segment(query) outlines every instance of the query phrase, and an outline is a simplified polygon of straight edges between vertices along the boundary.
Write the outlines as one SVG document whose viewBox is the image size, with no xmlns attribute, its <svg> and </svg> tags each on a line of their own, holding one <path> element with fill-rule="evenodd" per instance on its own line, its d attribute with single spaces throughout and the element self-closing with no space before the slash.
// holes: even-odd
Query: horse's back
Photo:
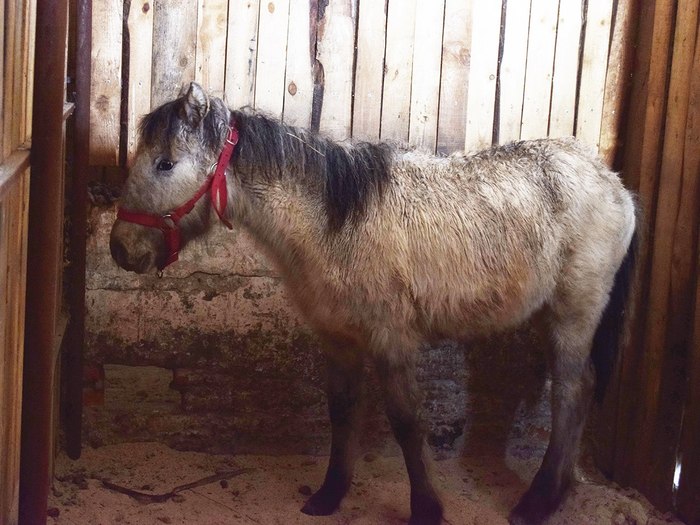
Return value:
<svg viewBox="0 0 700 525">
<path fill-rule="evenodd" d="M 574 139 L 543 139 L 508 144 L 471 155 L 456 155 L 440 158 L 413 152 L 403 154 L 396 164 L 394 190 L 384 208 L 387 218 L 379 236 L 386 240 L 381 254 L 385 261 L 393 259 L 396 270 L 411 297 L 416 321 L 421 330 L 442 336 L 459 337 L 520 323 L 552 298 L 561 282 L 573 276 L 568 264 L 575 260 L 579 272 L 592 279 L 597 266 L 618 266 L 634 225 L 632 201 L 616 174 L 606 168 L 589 148 Z"/>
</svg>

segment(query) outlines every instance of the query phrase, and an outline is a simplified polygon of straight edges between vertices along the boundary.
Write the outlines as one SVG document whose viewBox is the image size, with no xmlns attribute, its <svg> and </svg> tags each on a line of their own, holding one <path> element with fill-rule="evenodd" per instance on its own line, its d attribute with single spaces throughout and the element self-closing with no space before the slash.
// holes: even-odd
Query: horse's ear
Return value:
<svg viewBox="0 0 700 525">
<path fill-rule="evenodd" d="M 197 128 L 208 112 L 209 110 L 209 98 L 205 92 L 199 84 L 192 82 L 183 98 L 182 111 L 182 118 L 193 128 Z"/>
</svg>

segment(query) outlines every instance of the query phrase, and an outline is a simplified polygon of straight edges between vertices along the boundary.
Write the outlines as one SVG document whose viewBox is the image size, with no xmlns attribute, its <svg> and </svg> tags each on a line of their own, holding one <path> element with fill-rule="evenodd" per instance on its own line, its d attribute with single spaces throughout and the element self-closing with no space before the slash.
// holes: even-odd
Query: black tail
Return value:
<svg viewBox="0 0 700 525">
<path fill-rule="evenodd" d="M 609 301 L 604 311 L 599 325 L 595 333 L 591 355 L 592 362 L 596 373 L 595 399 L 597 403 L 601 403 L 605 395 L 606 390 L 614 369 L 623 337 L 625 316 L 633 278 L 635 263 L 639 246 L 639 233 L 640 225 L 638 221 L 626 254 L 614 278 L 614 282 Z"/>
</svg>

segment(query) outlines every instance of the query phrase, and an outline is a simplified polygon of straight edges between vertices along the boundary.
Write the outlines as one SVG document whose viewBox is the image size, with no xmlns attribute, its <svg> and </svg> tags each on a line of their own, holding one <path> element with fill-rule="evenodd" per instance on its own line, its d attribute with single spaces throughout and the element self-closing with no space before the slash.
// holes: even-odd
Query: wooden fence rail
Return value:
<svg viewBox="0 0 700 525">
<path fill-rule="evenodd" d="M 415 0 L 154 0 L 105 0 L 93 8 L 93 57 L 91 111 L 91 164 L 103 166 L 123 165 L 134 152 L 138 119 L 152 108 L 177 94 L 182 86 L 195 79 L 233 107 L 253 106 L 294 125 L 319 129 L 333 138 L 392 139 L 425 149 L 444 153 L 525 138 L 576 134 L 612 158 L 618 145 L 615 116 L 621 96 L 619 77 L 620 55 L 609 51 L 619 49 L 628 34 L 627 10 L 610 0 L 524 0 L 514 1 L 442 0 L 427 2 Z"/>
</svg>

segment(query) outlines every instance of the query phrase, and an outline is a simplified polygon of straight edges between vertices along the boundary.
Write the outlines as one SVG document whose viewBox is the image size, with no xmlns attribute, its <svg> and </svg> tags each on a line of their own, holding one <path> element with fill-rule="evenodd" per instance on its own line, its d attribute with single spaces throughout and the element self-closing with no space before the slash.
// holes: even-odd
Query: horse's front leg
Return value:
<svg viewBox="0 0 700 525">
<path fill-rule="evenodd" d="M 414 358 L 390 353 L 377 357 L 377 370 L 385 398 L 387 415 L 395 437 L 401 446 L 410 482 L 410 497 L 411 517 L 408 525 L 436 525 L 441 522 L 443 509 L 439 498 L 432 484 L 431 475 L 431 453 L 425 439 L 426 432 L 424 423 L 421 416 L 423 396 L 416 379 Z M 411 349 L 412 357 L 416 355 L 415 349 Z"/>
<path fill-rule="evenodd" d="M 362 403 L 364 363 L 358 352 L 349 351 L 336 355 L 328 354 L 328 378 L 327 389 L 328 405 L 332 431 L 332 441 L 329 462 L 325 479 L 321 487 L 304 505 L 302 512 L 311 515 L 328 515 L 337 510 L 351 483 L 354 466 L 359 450 L 357 436 L 357 429 Z"/>
</svg>

